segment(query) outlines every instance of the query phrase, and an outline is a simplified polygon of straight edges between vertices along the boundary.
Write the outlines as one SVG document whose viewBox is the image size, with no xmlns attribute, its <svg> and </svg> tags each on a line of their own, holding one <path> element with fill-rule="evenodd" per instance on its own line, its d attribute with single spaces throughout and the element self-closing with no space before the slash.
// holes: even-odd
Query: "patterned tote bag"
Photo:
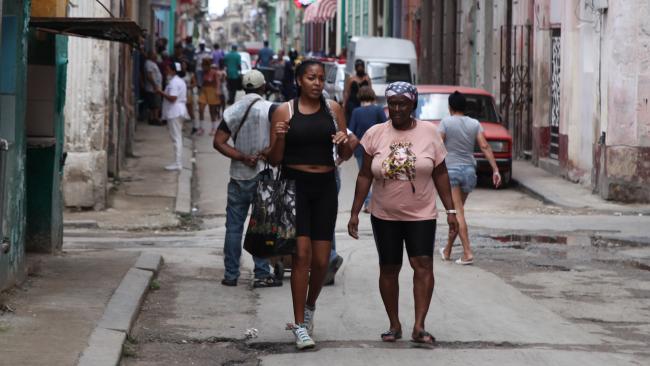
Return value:
<svg viewBox="0 0 650 366">
<path fill-rule="evenodd" d="M 295 181 L 281 178 L 279 171 L 274 178 L 272 174 L 267 174 L 259 181 L 253 202 L 252 212 L 244 243 L 244 249 L 254 256 L 264 258 L 294 254 L 296 246 L 296 196 Z"/>
</svg>

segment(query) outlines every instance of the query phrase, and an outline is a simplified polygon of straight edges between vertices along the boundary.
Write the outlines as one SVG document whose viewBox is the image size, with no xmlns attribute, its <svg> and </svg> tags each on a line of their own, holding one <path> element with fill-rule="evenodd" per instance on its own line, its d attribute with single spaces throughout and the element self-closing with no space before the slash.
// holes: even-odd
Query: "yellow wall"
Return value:
<svg viewBox="0 0 650 366">
<path fill-rule="evenodd" d="M 32 0 L 31 9 L 31 17 L 66 17 L 67 9 L 67 4 L 68 0 Z"/>
</svg>

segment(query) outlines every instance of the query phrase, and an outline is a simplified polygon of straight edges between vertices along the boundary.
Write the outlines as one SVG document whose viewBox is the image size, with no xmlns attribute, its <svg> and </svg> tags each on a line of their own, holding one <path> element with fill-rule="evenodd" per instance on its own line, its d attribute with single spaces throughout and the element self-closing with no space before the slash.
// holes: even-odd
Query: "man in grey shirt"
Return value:
<svg viewBox="0 0 650 366">
<path fill-rule="evenodd" d="M 258 70 L 251 70 L 243 76 L 243 85 L 247 94 L 232 106 L 225 110 L 223 120 L 214 137 L 214 148 L 231 159 L 230 174 L 231 178 L 228 187 L 226 215 L 226 233 L 224 247 L 224 256 L 225 272 L 222 284 L 226 286 L 236 286 L 240 271 L 240 262 L 244 224 L 254 197 L 258 182 L 265 167 L 264 157 L 270 144 L 270 116 L 273 111 L 273 104 L 262 98 L 266 85 L 264 77 Z M 255 277 L 253 287 L 268 287 L 281 286 L 282 282 L 274 278 L 271 274 L 268 259 L 253 257 L 255 265 L 254 273 Z M 232 138 L 234 147 L 227 142 Z"/>
<path fill-rule="evenodd" d="M 463 265 L 468 265 L 473 263 L 474 256 L 470 247 L 468 228 L 464 215 L 464 204 L 470 192 L 475 188 L 477 180 L 476 171 L 476 162 L 473 156 L 474 148 L 477 143 L 489 162 L 493 170 L 493 182 L 496 188 L 501 184 L 501 177 L 492 150 L 485 137 L 482 127 L 478 121 L 472 118 L 465 116 L 466 104 L 465 96 L 457 91 L 449 96 L 449 108 L 450 116 L 443 118 L 439 126 L 439 131 L 444 141 L 448 153 L 445 160 L 452 189 L 452 196 L 459 226 L 458 234 L 460 237 L 464 253 L 455 263 Z M 441 248 L 440 251 L 443 261 L 450 260 L 451 252 L 456 235 L 448 236 L 448 242 L 445 248 Z"/>
</svg>

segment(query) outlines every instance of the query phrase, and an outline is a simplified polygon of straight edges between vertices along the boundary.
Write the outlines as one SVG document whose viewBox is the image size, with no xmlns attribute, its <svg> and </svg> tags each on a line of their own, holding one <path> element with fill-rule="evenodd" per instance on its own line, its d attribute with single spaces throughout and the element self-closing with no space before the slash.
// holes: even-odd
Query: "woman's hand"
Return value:
<svg viewBox="0 0 650 366">
<path fill-rule="evenodd" d="M 288 121 L 279 121 L 275 123 L 274 130 L 275 133 L 278 137 L 283 138 L 285 137 L 287 133 L 289 128 L 289 124 Z"/>
<path fill-rule="evenodd" d="M 352 214 L 350 218 L 348 224 L 348 231 L 349 235 L 355 239 L 359 239 L 358 232 L 359 219 L 358 215 L 357 215 Z"/>
<path fill-rule="evenodd" d="M 348 136 L 346 132 L 342 131 L 338 131 L 335 135 L 332 135 L 332 140 L 335 145 L 337 145 L 348 142 Z"/>
<path fill-rule="evenodd" d="M 455 237 L 458 233 L 458 222 L 456 216 L 456 214 L 447 214 L 447 220 L 449 228 L 449 236 L 451 236 Z"/>
<path fill-rule="evenodd" d="M 498 170 L 497 170 L 493 173 L 492 180 L 495 187 L 496 188 L 500 187 L 502 180 L 500 174 Z"/>
</svg>

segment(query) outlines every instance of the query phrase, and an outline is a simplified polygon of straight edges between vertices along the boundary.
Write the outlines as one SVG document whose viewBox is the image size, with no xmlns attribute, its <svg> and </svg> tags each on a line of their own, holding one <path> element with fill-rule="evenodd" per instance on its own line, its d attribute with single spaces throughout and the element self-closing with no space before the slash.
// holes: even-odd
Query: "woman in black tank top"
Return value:
<svg viewBox="0 0 650 366">
<path fill-rule="evenodd" d="M 296 181 L 296 224 L 297 248 L 292 260 L 291 284 L 295 323 L 290 326 L 296 337 L 296 346 L 301 349 L 314 347 L 314 343 L 309 335 L 313 327 L 313 319 L 316 301 L 321 290 L 328 268 L 331 247 L 338 208 L 338 201 L 335 177 L 335 152 L 341 159 L 348 160 L 354 151 L 350 144 L 342 108 L 336 103 L 329 104 L 323 97 L 324 79 L 324 64 L 314 60 L 306 60 L 296 69 L 296 80 L 299 97 L 282 105 L 274 112 L 272 120 L 271 143 L 268 159 L 273 166 L 282 165 L 282 176 Z"/>
</svg>

